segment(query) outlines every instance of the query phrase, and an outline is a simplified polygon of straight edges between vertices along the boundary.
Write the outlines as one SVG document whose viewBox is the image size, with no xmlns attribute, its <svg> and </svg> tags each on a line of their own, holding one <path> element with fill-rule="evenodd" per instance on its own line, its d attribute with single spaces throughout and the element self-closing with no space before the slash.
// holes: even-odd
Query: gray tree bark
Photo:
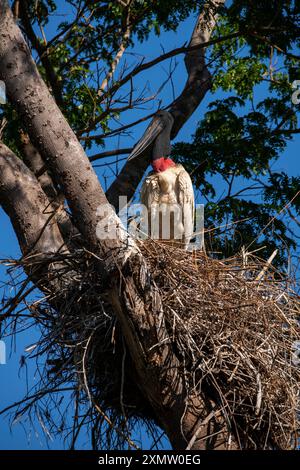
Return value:
<svg viewBox="0 0 300 470">
<path fill-rule="evenodd" d="M 24 255 L 36 253 L 40 253 L 45 255 L 59 252 L 65 249 L 65 245 L 57 224 L 54 210 L 34 175 L 18 157 L 5 145 L 0 140 L 0 202 L 10 219 L 12 223 L 22 251 Z"/>
</svg>

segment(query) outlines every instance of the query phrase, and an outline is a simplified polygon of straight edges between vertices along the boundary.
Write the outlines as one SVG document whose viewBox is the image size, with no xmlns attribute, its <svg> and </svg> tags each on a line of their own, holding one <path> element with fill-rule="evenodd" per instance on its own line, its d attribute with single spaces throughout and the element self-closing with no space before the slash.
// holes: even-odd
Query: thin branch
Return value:
<svg viewBox="0 0 300 470">
<path fill-rule="evenodd" d="M 154 116 L 155 112 L 148 115 L 133 122 L 110 131 L 106 133 L 96 135 L 88 136 L 80 136 L 80 132 L 79 135 L 79 140 L 83 141 L 87 141 L 109 137 L 118 134 L 147 120 L 152 118 Z"/>
<path fill-rule="evenodd" d="M 203 49 L 209 46 L 213 45 L 236 38 L 242 35 L 245 35 L 245 31 L 236 31 L 238 32 L 231 33 L 222 37 L 207 41 L 201 44 L 197 44 L 193 46 L 183 46 L 172 50 L 146 63 L 142 63 L 133 69 L 134 70 L 121 79 L 115 84 L 105 93 L 102 95 L 101 100 L 102 101 L 108 96 L 114 93 L 131 79 L 138 74 L 166 60 L 176 56 L 180 54 L 184 54 L 201 49 Z"/>
<path fill-rule="evenodd" d="M 111 64 L 110 69 L 102 83 L 98 92 L 98 96 L 101 96 L 107 87 L 110 80 L 113 76 L 116 69 L 125 51 L 130 37 L 131 31 L 132 26 L 130 22 L 131 5 L 134 0 L 130 0 L 126 5 L 126 13 L 125 26 L 125 30 L 121 39 L 120 47 Z"/>
<path fill-rule="evenodd" d="M 109 157 L 118 156 L 116 155 L 130 154 L 132 150 L 132 148 L 124 148 L 122 149 L 116 149 L 107 151 L 100 153 L 94 155 L 89 157 L 89 160 L 92 162 L 101 159 Z"/>
<path fill-rule="evenodd" d="M 272 217 L 269 221 L 263 228 L 259 233 L 255 239 L 253 239 L 251 243 L 247 246 L 247 251 L 265 231 L 282 213 L 288 209 L 297 198 L 299 196 L 300 192 L 300 190 L 296 192 L 296 193 L 288 202 L 276 215 Z"/>
<path fill-rule="evenodd" d="M 298 128 L 296 129 L 276 129 L 270 132 L 273 134 L 280 134 L 289 135 L 298 134 L 300 133 L 300 129 Z"/>
<path fill-rule="evenodd" d="M 300 56 L 290 53 L 284 50 L 279 46 L 275 44 L 267 38 L 258 34 L 255 32 L 249 32 L 249 36 L 250 35 L 256 38 L 272 47 L 287 57 L 295 60 L 300 61 Z"/>
<path fill-rule="evenodd" d="M 65 26 L 62 30 L 49 40 L 47 45 L 48 51 L 50 51 L 50 47 L 59 39 L 65 34 L 67 35 L 62 38 L 61 42 L 65 42 L 68 38 L 71 33 L 72 35 L 72 29 L 74 25 L 78 24 L 79 20 L 82 16 L 89 3 L 89 0 L 87 0 L 84 6 L 79 10 L 77 12 L 75 19 L 69 24 Z"/>
</svg>

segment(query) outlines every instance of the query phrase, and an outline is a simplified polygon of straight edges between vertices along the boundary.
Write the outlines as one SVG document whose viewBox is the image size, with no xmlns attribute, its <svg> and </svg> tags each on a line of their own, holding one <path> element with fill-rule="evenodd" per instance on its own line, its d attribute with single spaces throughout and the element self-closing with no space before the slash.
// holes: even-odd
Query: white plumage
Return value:
<svg viewBox="0 0 300 470">
<path fill-rule="evenodd" d="M 191 178 L 182 165 L 178 164 L 161 172 L 151 172 L 144 180 L 141 190 L 141 202 L 147 209 L 147 214 L 144 218 L 144 230 L 151 238 L 163 240 L 187 248 L 194 229 L 194 193 Z"/>
<path fill-rule="evenodd" d="M 146 210 L 142 217 L 141 230 L 146 235 L 154 239 L 158 239 L 187 248 L 194 229 L 194 193 L 191 179 L 189 175 L 181 164 L 175 164 L 169 156 L 171 149 L 170 140 L 174 119 L 171 113 L 165 110 L 158 110 L 141 138 L 136 144 L 127 160 L 132 160 L 151 151 L 151 163 L 154 170 L 144 180 L 141 191 L 141 202 Z"/>
</svg>

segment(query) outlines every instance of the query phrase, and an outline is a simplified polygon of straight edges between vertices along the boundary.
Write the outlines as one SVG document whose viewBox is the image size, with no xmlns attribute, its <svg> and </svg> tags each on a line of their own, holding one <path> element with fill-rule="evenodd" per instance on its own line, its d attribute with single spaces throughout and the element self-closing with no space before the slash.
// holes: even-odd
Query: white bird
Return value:
<svg viewBox="0 0 300 470">
<path fill-rule="evenodd" d="M 187 249 L 194 229 L 194 193 L 191 179 L 188 173 L 181 164 L 176 164 L 169 156 L 171 148 L 170 143 L 170 138 L 172 126 L 174 121 L 172 115 L 165 110 L 158 111 L 142 137 L 137 143 L 129 157 L 130 160 L 139 156 L 149 147 L 153 145 L 151 163 L 153 170 L 145 179 L 142 185 L 141 192 L 141 202 L 147 210 L 147 214 L 144 218 L 143 230 L 147 232 L 147 235 L 154 239 L 160 239 L 172 244 L 182 246 Z"/>
</svg>

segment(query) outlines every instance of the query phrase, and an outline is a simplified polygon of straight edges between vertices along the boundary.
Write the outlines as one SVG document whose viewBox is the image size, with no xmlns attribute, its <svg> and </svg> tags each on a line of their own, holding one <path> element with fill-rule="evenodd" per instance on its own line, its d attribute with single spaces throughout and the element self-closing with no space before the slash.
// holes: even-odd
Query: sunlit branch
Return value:
<svg viewBox="0 0 300 470">
<path fill-rule="evenodd" d="M 121 149 L 117 149 L 111 150 L 96 154 L 90 157 L 89 158 L 89 159 L 91 162 L 108 157 L 109 157 L 126 154 L 130 154 L 132 150 L 132 148 L 125 148 Z"/>
</svg>

